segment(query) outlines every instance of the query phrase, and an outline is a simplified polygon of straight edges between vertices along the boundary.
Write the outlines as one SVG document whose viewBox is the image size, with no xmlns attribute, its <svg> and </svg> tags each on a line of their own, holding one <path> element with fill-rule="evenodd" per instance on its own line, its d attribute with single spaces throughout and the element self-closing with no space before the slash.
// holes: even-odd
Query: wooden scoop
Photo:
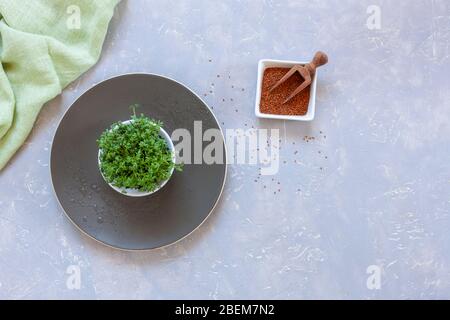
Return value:
<svg viewBox="0 0 450 320">
<path fill-rule="evenodd" d="M 297 72 L 302 76 L 304 80 L 302 84 L 282 103 L 285 104 L 305 89 L 310 85 L 315 74 L 317 68 L 324 65 L 328 63 L 328 57 L 324 52 L 319 51 L 315 55 L 312 61 L 305 65 L 296 65 L 291 68 L 270 90 L 270 92 L 274 91 L 278 87 L 286 81 Z"/>
</svg>

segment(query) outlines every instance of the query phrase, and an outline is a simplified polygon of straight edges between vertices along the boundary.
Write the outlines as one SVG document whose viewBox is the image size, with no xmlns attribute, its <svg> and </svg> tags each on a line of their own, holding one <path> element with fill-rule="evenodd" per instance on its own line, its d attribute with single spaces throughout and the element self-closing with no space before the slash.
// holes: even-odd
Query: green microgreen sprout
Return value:
<svg viewBox="0 0 450 320">
<path fill-rule="evenodd" d="M 123 189 L 134 189 L 143 192 L 154 192 L 160 185 L 160 184 L 170 178 L 172 170 L 182 171 L 182 165 L 173 163 L 173 154 L 164 138 L 160 134 L 160 129 L 164 124 L 160 121 L 156 121 L 145 116 L 136 114 L 137 104 L 130 107 L 133 113 L 131 117 L 131 122 L 127 124 L 120 122 L 113 124 L 110 128 L 103 132 L 97 141 L 100 152 L 100 169 L 106 181 L 116 187 Z"/>
</svg>

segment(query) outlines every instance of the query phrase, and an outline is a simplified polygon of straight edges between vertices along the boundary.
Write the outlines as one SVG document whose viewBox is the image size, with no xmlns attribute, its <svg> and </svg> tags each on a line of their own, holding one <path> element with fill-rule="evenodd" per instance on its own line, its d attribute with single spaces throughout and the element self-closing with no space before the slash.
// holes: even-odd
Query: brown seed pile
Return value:
<svg viewBox="0 0 450 320">
<path fill-rule="evenodd" d="M 271 93 L 270 90 L 289 70 L 289 68 L 267 68 L 264 73 L 262 87 L 262 92 L 260 106 L 260 111 L 267 114 L 286 115 L 303 115 L 307 114 L 310 97 L 310 87 L 308 87 L 288 102 L 284 104 L 283 103 L 296 88 L 304 81 L 300 74 L 296 73 Z"/>
</svg>

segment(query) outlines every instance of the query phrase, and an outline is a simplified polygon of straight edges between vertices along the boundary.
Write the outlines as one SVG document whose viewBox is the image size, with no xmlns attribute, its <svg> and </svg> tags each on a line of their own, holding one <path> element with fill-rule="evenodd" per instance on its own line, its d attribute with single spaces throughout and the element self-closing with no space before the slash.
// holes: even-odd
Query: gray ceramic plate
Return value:
<svg viewBox="0 0 450 320">
<path fill-rule="evenodd" d="M 178 82 L 161 76 L 146 74 L 127 74 L 104 81 L 84 93 L 68 110 L 61 121 L 55 135 L 51 152 L 51 173 L 54 190 L 61 205 L 70 220 L 82 231 L 93 238 L 112 247 L 128 250 L 144 250 L 162 247 L 173 243 L 187 236 L 203 223 L 212 211 L 221 195 L 226 177 L 226 163 L 209 165 L 205 164 L 185 165 L 182 172 L 176 172 L 166 186 L 155 194 L 142 198 L 132 198 L 118 193 L 105 183 L 98 169 L 97 156 L 98 150 L 96 141 L 102 132 L 113 123 L 130 119 L 130 104 L 141 104 L 139 112 L 153 118 L 164 122 L 164 128 L 170 135 L 176 128 L 186 128 L 194 137 L 194 121 L 202 121 L 203 131 L 212 128 L 220 129 L 216 119 L 205 103 L 193 92 Z M 221 135 L 225 155 L 225 144 Z"/>
</svg>

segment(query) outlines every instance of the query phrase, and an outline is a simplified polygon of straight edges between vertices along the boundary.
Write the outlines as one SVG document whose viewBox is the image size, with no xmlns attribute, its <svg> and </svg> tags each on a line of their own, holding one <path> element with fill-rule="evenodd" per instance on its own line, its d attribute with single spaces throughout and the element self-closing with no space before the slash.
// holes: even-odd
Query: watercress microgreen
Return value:
<svg viewBox="0 0 450 320">
<path fill-rule="evenodd" d="M 133 113 L 131 117 L 131 123 L 125 124 L 119 122 L 112 125 L 111 128 L 103 132 L 97 142 L 100 150 L 100 168 L 106 181 L 119 188 L 124 188 L 134 189 L 144 192 L 152 192 L 159 187 L 160 183 L 168 179 L 173 168 L 181 172 L 183 166 L 173 163 L 172 158 L 172 154 L 166 142 L 160 135 L 160 129 L 164 123 L 149 118 L 143 115 L 136 115 L 136 106 L 131 106 Z"/>
</svg>

